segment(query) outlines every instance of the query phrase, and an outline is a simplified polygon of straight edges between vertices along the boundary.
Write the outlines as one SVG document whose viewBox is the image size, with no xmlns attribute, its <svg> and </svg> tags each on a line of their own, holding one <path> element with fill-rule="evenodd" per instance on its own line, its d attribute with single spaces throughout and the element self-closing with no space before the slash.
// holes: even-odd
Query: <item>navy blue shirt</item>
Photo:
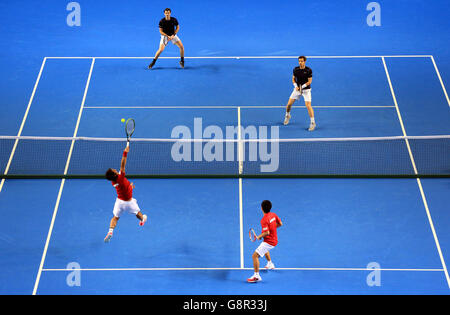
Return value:
<svg viewBox="0 0 450 315">
<path fill-rule="evenodd" d="M 295 82 L 300 86 L 301 86 L 309 81 L 307 80 L 312 77 L 312 70 L 308 67 L 305 66 L 304 70 L 303 68 L 302 70 L 299 66 L 295 68 L 294 67 L 293 74 L 295 78 Z M 303 89 L 310 89 L 311 87 L 311 85 L 308 86 Z"/>
<path fill-rule="evenodd" d="M 176 18 L 172 17 L 171 16 L 170 20 L 166 20 L 165 18 L 161 19 L 159 23 L 159 28 L 162 28 L 163 32 L 167 35 L 170 36 L 175 34 L 175 32 L 176 28 L 179 24 Z"/>
</svg>

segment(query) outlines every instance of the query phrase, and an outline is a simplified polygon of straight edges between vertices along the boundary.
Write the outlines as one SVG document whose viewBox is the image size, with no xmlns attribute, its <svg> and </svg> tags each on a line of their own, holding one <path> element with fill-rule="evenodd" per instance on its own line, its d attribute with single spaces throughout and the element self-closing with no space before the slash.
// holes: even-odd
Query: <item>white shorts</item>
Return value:
<svg viewBox="0 0 450 315">
<path fill-rule="evenodd" d="M 169 41 L 168 36 L 161 35 L 160 44 L 161 45 L 167 46 L 165 45 L 167 45 Z M 179 41 L 181 40 L 179 38 L 176 34 L 173 39 L 170 41 L 174 44 Z"/>
<path fill-rule="evenodd" d="M 261 257 L 262 257 L 272 249 L 275 247 L 267 243 L 263 242 L 262 242 L 255 251 Z"/>
<path fill-rule="evenodd" d="M 124 201 L 118 198 L 117 198 L 114 206 L 113 213 L 115 217 L 120 218 L 121 215 L 125 212 L 136 215 L 136 214 L 140 212 L 140 209 L 137 203 L 136 199 L 133 198 L 129 201 Z"/>
<path fill-rule="evenodd" d="M 305 101 L 306 102 L 311 102 L 311 89 L 309 89 L 303 90 L 303 92 L 302 94 L 294 88 L 293 92 L 291 93 L 290 98 L 291 99 L 299 100 L 302 95 Z"/>
</svg>

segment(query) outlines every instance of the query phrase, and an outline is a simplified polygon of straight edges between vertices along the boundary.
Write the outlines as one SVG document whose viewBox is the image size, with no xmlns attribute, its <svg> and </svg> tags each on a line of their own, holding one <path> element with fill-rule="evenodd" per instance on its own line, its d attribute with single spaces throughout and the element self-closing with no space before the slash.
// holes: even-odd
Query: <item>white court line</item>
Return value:
<svg viewBox="0 0 450 315">
<path fill-rule="evenodd" d="M 424 58 L 428 58 L 432 55 L 384 55 L 386 56 L 378 55 L 344 55 L 340 56 L 336 55 L 334 56 L 306 56 L 307 58 L 316 59 L 338 59 L 361 58 Z M 190 57 L 185 55 L 185 59 L 249 59 L 296 59 L 299 57 L 297 56 L 192 56 Z M 90 59 L 94 58 L 99 59 L 153 59 L 155 56 L 128 56 L 130 57 L 122 56 L 89 56 L 65 56 L 67 57 L 59 56 L 48 56 L 47 59 Z M 179 59 L 179 56 L 173 57 L 168 56 L 164 57 L 159 57 L 159 59 Z"/>
<path fill-rule="evenodd" d="M 242 178 L 239 178 L 239 212 L 240 232 L 240 268 L 243 269 L 244 267 L 244 256 L 243 229 L 243 203 L 242 182 Z"/>
<path fill-rule="evenodd" d="M 242 183 L 242 178 L 238 178 L 239 186 L 239 211 L 240 233 L 240 264 L 241 268 L 244 268 L 244 254 L 243 231 L 243 206 Z M 241 132 L 241 112 L 240 107 L 237 108 L 238 120 L 238 170 L 239 174 L 243 174 L 243 143 L 240 142 L 242 137 Z"/>
<path fill-rule="evenodd" d="M 241 109 L 242 108 L 238 107 L 238 160 L 239 170 L 238 168 L 239 174 L 242 174 L 243 172 L 244 150 L 244 144 L 245 143 L 241 142 L 242 138 L 241 125 Z"/>
<path fill-rule="evenodd" d="M 449 97 L 448 95 L 444 84 L 439 71 L 436 63 L 433 56 L 430 56 L 436 72 L 442 88 L 448 104 L 450 108 L 450 102 Z"/>
<path fill-rule="evenodd" d="M 427 202 L 423 189 L 420 178 L 416 178 L 417 182 L 429 222 L 438 252 L 443 268 L 449 288 L 450 288 L 450 279 L 449 275 L 443 255 L 441 249 L 439 241 L 436 233 Z M 407 135 L 403 123 L 393 88 L 385 60 L 386 59 L 382 58 L 383 63 L 388 81 L 393 99 L 396 107 L 399 120 L 402 128 L 403 136 L 406 137 Z M 415 174 L 418 174 L 417 170 L 412 153 L 410 148 L 408 139 L 405 139 L 408 149 L 410 156 L 411 162 L 413 166 Z"/>
<path fill-rule="evenodd" d="M 383 57 L 382 60 L 386 75 L 390 89 L 392 95 L 396 110 L 397 114 L 401 127 L 403 136 L 405 137 L 407 136 L 405 128 L 403 122 L 402 117 L 400 113 L 398 105 L 390 77 L 385 60 Z M 408 139 L 405 139 L 405 143 L 406 143 L 410 158 L 414 171 L 416 175 L 418 174 L 416 166 L 409 143 Z"/>
<path fill-rule="evenodd" d="M 21 136 L 27 117 L 37 89 L 46 61 L 45 57 L 42 62 L 40 70 L 33 89 L 31 96 L 24 115 L 21 125 L 18 132 L 17 136 Z M 14 156 L 18 143 L 19 139 L 16 139 L 11 153 L 4 172 L 4 175 L 7 175 Z M 1 192 L 4 185 L 5 179 L 3 177 L 0 183 L 0 192 Z"/>
<path fill-rule="evenodd" d="M 257 106 L 259 105 L 251 106 L 233 106 L 220 105 L 216 106 L 86 106 L 85 109 L 231 109 L 242 108 L 249 109 L 272 108 L 285 108 L 285 105 L 277 105 L 269 106 L 271 105 L 263 106 L 265 105 Z M 384 106 L 380 105 L 368 106 L 352 106 L 348 105 L 338 106 L 334 106 L 330 105 L 326 106 L 322 106 L 314 106 L 314 108 L 395 108 L 395 106 L 390 105 Z M 306 108 L 306 106 L 291 106 L 294 108 Z"/>
<path fill-rule="evenodd" d="M 36 295 L 46 256 L 54 225 L 54 224 L 59 207 L 61 197 L 65 182 L 64 177 L 61 182 L 55 206 L 47 237 L 39 268 L 34 287 L 33 291 L 33 295 Z M 73 137 L 76 137 L 78 130 L 88 90 L 90 82 L 95 61 L 93 57 L 90 69 L 88 79 L 86 84 L 84 93 L 78 117 L 75 128 Z M 64 172 L 64 175 L 66 175 L 68 170 L 72 153 L 75 140 L 72 140 Z"/>
<path fill-rule="evenodd" d="M 44 269 L 41 271 L 48 272 L 62 272 L 85 271 L 199 271 L 232 270 L 253 270 L 253 268 L 218 268 L 212 267 L 210 268 L 91 268 L 69 269 Z M 276 268 L 275 270 L 307 271 L 371 271 L 391 271 L 414 272 L 442 272 L 444 269 L 408 269 L 386 268 L 379 268 L 375 269 L 369 268 Z"/>
</svg>

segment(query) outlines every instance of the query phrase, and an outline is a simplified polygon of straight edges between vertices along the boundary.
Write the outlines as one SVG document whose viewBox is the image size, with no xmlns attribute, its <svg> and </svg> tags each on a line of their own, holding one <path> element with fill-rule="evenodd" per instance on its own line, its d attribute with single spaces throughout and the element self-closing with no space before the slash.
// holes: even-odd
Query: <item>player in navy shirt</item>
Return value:
<svg viewBox="0 0 450 315">
<path fill-rule="evenodd" d="M 169 42 L 171 42 L 180 48 L 180 53 L 181 58 L 180 62 L 180 66 L 184 69 L 184 47 L 181 41 L 177 35 L 179 31 L 180 27 L 177 19 L 171 16 L 171 9 L 167 7 L 164 11 L 165 17 L 159 21 L 159 29 L 161 36 L 159 48 L 155 55 L 155 56 L 148 68 L 151 69 L 155 64 L 160 55 L 163 51 Z"/>
<path fill-rule="evenodd" d="M 293 73 L 292 81 L 294 86 L 294 89 L 289 98 L 288 103 L 286 107 L 286 112 L 285 116 L 284 125 L 288 124 L 291 117 L 290 113 L 293 103 L 297 100 L 302 96 L 303 96 L 308 112 L 310 119 L 310 125 L 308 130 L 312 131 L 316 128 L 316 124 L 314 116 L 314 111 L 311 105 L 311 93 L 312 71 L 309 67 L 306 66 L 306 58 L 307 57 L 303 56 L 298 57 L 299 66 L 294 68 Z"/>
</svg>

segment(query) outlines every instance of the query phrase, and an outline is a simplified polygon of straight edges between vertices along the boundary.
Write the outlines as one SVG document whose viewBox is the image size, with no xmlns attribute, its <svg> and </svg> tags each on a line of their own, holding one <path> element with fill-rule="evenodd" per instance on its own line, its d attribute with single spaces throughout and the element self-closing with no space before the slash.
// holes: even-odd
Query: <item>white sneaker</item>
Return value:
<svg viewBox="0 0 450 315">
<path fill-rule="evenodd" d="M 104 242 L 106 243 L 110 242 L 111 238 L 113 237 L 113 233 L 109 232 L 108 232 L 107 236 L 104 238 Z"/>
<path fill-rule="evenodd" d="M 309 127 L 308 131 L 311 131 L 315 130 L 316 126 L 315 122 L 311 122 Z"/>
<path fill-rule="evenodd" d="M 288 112 L 285 116 L 284 125 L 288 125 L 289 121 L 291 117 L 291 116 Z"/>
<path fill-rule="evenodd" d="M 146 224 L 147 219 L 147 215 L 143 215 L 143 220 L 139 222 L 140 227 L 141 226 L 144 226 L 145 222 Z"/>
<path fill-rule="evenodd" d="M 254 274 L 253 276 L 247 279 L 247 282 L 252 283 L 258 282 L 262 280 L 263 279 L 259 276 L 261 275 L 256 275 Z"/>
<path fill-rule="evenodd" d="M 265 269 L 270 270 L 271 270 L 275 269 L 275 265 L 271 262 L 268 262 L 266 266 L 265 265 Z"/>
</svg>

